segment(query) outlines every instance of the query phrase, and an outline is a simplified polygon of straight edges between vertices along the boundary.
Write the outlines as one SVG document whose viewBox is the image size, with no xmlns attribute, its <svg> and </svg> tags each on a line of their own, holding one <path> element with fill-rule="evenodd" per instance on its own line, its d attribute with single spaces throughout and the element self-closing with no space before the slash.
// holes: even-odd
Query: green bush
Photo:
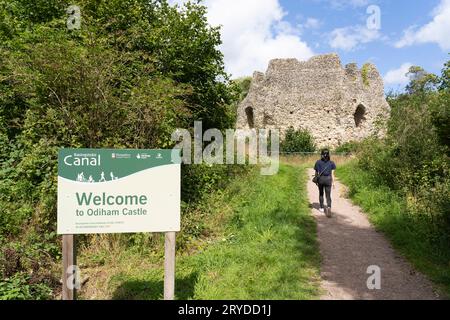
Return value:
<svg viewBox="0 0 450 320">
<path fill-rule="evenodd" d="M 437 98 L 435 99 L 430 107 L 431 109 L 431 120 L 435 128 L 441 144 L 447 149 L 447 155 L 450 156 L 450 88 L 443 89 L 443 90 L 437 94 Z M 450 67 L 450 61 L 449 64 Z M 449 72 L 450 75 L 450 69 Z"/>
<path fill-rule="evenodd" d="M 25 249 L 17 251 L 24 265 L 7 276 L 1 285 L 3 297 L 17 299 L 43 296 L 46 291 L 34 285 L 30 273 L 32 261 L 51 261 L 56 264 L 60 258 L 60 242 L 53 236 L 56 225 L 57 150 L 61 147 L 84 148 L 172 148 L 171 135 L 175 128 L 190 128 L 196 120 L 202 120 L 204 130 L 213 127 L 225 130 L 235 123 L 235 103 L 239 92 L 229 80 L 224 68 L 223 56 L 217 47 L 221 44 L 219 28 L 212 27 L 207 23 L 205 7 L 193 2 L 179 9 L 170 6 L 166 0 L 113 0 L 109 1 L 81 0 L 77 4 L 81 7 L 82 21 L 80 30 L 67 31 L 65 10 L 70 3 L 57 0 L 46 1 L 0 0 L 0 243 L 14 243 Z M 183 200 L 199 201 L 205 193 L 215 191 L 230 175 L 227 167 L 211 168 L 183 168 Z M 41 274 L 50 266 L 38 264 L 32 274 Z M 1 260 L 0 268 L 4 267 L 6 262 Z M 50 282 L 47 287 L 54 288 L 55 284 Z"/>
<path fill-rule="evenodd" d="M 252 79 L 252 77 L 243 77 L 233 80 L 233 82 L 236 86 L 237 85 L 239 93 L 239 98 L 238 100 L 239 102 L 245 99 L 249 91 L 251 85 Z"/>
<path fill-rule="evenodd" d="M 337 147 L 334 151 L 337 153 L 344 153 L 349 154 L 356 153 L 360 148 L 360 142 L 350 141 L 351 142 L 347 142 Z"/>
<path fill-rule="evenodd" d="M 27 274 L 23 273 L 16 273 L 10 278 L 0 280 L 0 300 L 46 300 L 52 298 L 52 289 L 47 285 L 43 283 L 30 283 L 30 278 Z"/>
<path fill-rule="evenodd" d="M 316 151 L 316 147 L 312 136 L 308 130 L 302 130 L 304 129 L 295 130 L 292 126 L 285 132 L 285 137 L 280 146 L 281 151 L 286 153 L 303 152 L 312 152 Z"/>
<path fill-rule="evenodd" d="M 437 242 L 448 241 L 450 233 L 450 162 L 448 144 L 448 123 L 447 104 L 449 91 L 445 88 L 440 91 L 435 91 L 436 76 L 427 74 L 420 68 L 415 68 L 425 76 L 416 75 L 411 82 L 407 93 L 395 95 L 388 98 L 391 109 L 391 117 L 388 122 L 386 138 L 382 139 L 370 138 L 363 142 L 358 148 L 359 166 L 371 174 L 374 181 L 399 193 L 406 201 L 406 208 L 407 212 L 423 222 L 422 225 L 427 225 L 428 229 L 426 233 L 429 240 Z"/>
<path fill-rule="evenodd" d="M 224 188 L 232 178 L 247 171 L 248 167 L 244 165 L 211 165 L 204 164 L 200 165 L 182 165 L 182 192 L 181 199 L 186 203 L 195 203 L 201 200 L 206 195 L 217 190 Z"/>
<path fill-rule="evenodd" d="M 36 233 L 28 233 L 25 238 L 20 242 L 8 242 L 4 239 L 0 239 L 0 300 L 48 299 L 52 297 L 53 289 L 58 283 L 59 277 L 52 274 L 51 266 L 53 262 L 51 257 L 59 257 L 55 253 L 59 251 L 59 247 L 53 243 L 56 238 L 56 233 L 52 232 L 45 236 L 40 235 Z"/>
</svg>

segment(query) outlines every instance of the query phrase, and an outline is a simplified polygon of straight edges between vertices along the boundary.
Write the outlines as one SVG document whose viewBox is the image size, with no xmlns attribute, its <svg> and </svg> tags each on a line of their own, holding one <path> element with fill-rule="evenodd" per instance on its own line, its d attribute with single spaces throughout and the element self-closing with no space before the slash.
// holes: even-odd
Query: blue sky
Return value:
<svg viewBox="0 0 450 320">
<path fill-rule="evenodd" d="M 442 2 L 438 0 L 416 0 L 412 1 L 404 0 L 396 0 L 362 1 L 352 5 L 351 1 L 340 1 L 335 4 L 331 1 L 291 0 L 281 0 L 280 4 L 287 13 L 285 19 L 295 25 L 304 23 L 308 17 L 319 20 L 319 25 L 316 29 L 303 32 L 301 39 L 312 45 L 315 53 L 337 52 L 340 56 L 343 63 L 356 62 L 361 65 L 368 61 L 375 63 L 383 76 L 391 70 L 394 70 L 407 63 L 424 67 L 427 71 L 440 74 L 443 64 L 450 59 L 449 50 L 445 51 L 435 43 L 423 43 L 400 48 L 395 47 L 395 43 L 401 39 L 405 30 L 412 26 L 424 26 L 433 20 L 433 10 Z M 369 15 L 366 11 L 371 3 L 380 7 L 381 19 L 380 39 L 358 45 L 350 50 L 330 47 L 328 36 L 334 29 L 358 25 L 364 25 Z M 386 88 L 402 89 L 404 84 L 400 83 L 388 83 Z"/>
<path fill-rule="evenodd" d="M 450 59 L 450 0 L 258 0 L 203 0 L 208 9 L 208 20 L 213 25 L 222 25 L 222 48 L 225 58 L 226 69 L 234 77 L 249 75 L 254 71 L 265 71 L 271 58 L 296 58 L 304 61 L 313 55 L 334 52 L 338 53 L 343 63 L 356 62 L 360 67 L 366 62 L 375 63 L 385 80 L 385 90 L 403 90 L 408 80 L 404 75 L 411 65 L 423 66 L 427 71 L 439 74 L 445 62 Z M 369 6 L 378 10 L 380 19 L 372 19 L 374 11 L 367 13 Z M 180 4 L 186 0 L 169 0 L 173 3 Z M 375 25 L 366 23 L 368 19 L 373 22 L 381 22 Z"/>
</svg>

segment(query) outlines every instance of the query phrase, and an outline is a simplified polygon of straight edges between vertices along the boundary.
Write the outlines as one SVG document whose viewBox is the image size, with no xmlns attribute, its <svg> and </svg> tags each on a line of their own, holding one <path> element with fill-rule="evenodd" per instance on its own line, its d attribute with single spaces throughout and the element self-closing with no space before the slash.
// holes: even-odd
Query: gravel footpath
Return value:
<svg viewBox="0 0 450 320">
<path fill-rule="evenodd" d="M 318 190 L 317 186 L 309 178 L 307 188 L 313 215 L 317 221 L 318 237 L 322 259 L 321 273 L 322 281 L 321 285 L 324 293 L 321 299 L 328 300 L 375 299 L 379 300 L 418 299 L 424 300 L 439 299 L 438 295 L 431 284 L 424 276 L 413 269 L 405 259 L 398 255 L 384 236 L 375 230 L 359 207 L 353 205 L 350 200 L 343 198 L 345 188 L 337 180 L 336 188 L 332 190 L 333 210 L 333 218 L 328 218 L 319 211 Z M 367 269 L 371 266 L 378 266 L 381 271 L 381 289 L 369 290 L 367 285 L 368 279 L 374 273 L 368 274 Z M 310 178 L 314 173 L 312 169 L 308 171 Z"/>
</svg>

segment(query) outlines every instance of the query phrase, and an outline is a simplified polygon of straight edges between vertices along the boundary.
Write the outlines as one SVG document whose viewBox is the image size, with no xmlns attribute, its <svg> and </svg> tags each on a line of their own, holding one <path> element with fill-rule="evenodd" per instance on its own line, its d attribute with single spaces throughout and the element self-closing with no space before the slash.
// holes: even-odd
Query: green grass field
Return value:
<svg viewBox="0 0 450 320">
<path fill-rule="evenodd" d="M 359 205 L 368 215 L 370 220 L 378 230 L 382 231 L 389 239 L 399 253 L 403 254 L 417 269 L 428 276 L 438 287 L 442 289 L 443 293 L 450 297 L 450 248 L 447 246 L 431 242 L 427 234 L 428 226 L 425 221 L 413 218 L 406 210 L 406 202 L 405 198 L 385 187 L 376 184 L 367 173 L 357 167 L 356 162 L 350 162 L 337 168 L 337 176 L 349 189 L 349 195 L 355 204 Z"/>
<path fill-rule="evenodd" d="M 305 189 L 306 175 L 303 167 L 282 165 L 279 174 L 274 176 L 261 176 L 257 169 L 243 179 L 237 179 L 222 192 L 212 195 L 205 205 L 211 208 L 203 223 L 211 229 L 211 235 L 191 244 L 189 248 L 178 251 L 176 273 L 176 299 L 316 299 L 319 294 L 319 274 L 320 258 L 316 236 L 316 227 L 309 208 Z M 163 273 L 161 253 L 143 255 L 129 250 L 116 257 L 108 257 L 97 274 L 108 273 L 108 276 L 103 276 L 103 283 L 91 281 L 97 292 L 90 296 L 87 289 L 83 298 L 146 299 L 161 299 L 163 291 Z"/>
</svg>

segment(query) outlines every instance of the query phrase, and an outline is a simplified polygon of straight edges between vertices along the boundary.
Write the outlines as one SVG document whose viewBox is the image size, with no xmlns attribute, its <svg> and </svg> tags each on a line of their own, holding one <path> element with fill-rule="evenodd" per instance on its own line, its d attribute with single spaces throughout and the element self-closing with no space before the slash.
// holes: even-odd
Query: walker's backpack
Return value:
<svg viewBox="0 0 450 320">
<path fill-rule="evenodd" d="M 315 175 L 312 180 L 313 183 L 318 184 L 319 184 L 319 180 L 320 178 L 323 174 L 328 168 L 330 164 L 330 161 L 324 169 L 323 169 L 321 173 L 317 175 L 317 172 Z"/>
</svg>

